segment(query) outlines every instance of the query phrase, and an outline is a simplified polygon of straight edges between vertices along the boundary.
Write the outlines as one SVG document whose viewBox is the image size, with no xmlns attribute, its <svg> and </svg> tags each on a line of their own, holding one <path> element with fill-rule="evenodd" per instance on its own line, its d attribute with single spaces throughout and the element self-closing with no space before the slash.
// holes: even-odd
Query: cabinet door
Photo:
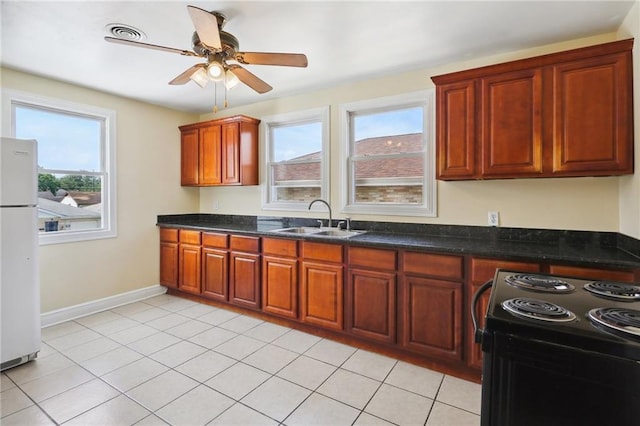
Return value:
<svg viewBox="0 0 640 426">
<path fill-rule="evenodd" d="M 256 254 L 243 253 L 237 252 L 230 252 L 229 301 L 238 305 L 255 309 L 260 309 L 260 256 Z"/>
<path fill-rule="evenodd" d="M 202 295 L 212 299 L 223 301 L 228 301 L 228 253 L 223 250 L 219 250 L 208 248 L 203 248 L 202 253 Z"/>
<path fill-rule="evenodd" d="M 520 262 L 494 259 L 474 259 L 471 260 L 471 276 L 470 285 L 467 294 L 467 312 L 471 312 L 472 306 L 472 299 L 477 290 L 487 281 L 493 278 L 497 268 L 507 269 L 520 272 L 540 272 L 540 265 L 535 263 Z M 475 343 L 474 338 L 474 330 L 470 315 L 466 325 L 467 330 L 467 364 L 472 367 L 477 368 L 482 368 L 482 353 L 480 345 Z M 490 291 L 486 291 L 478 302 L 476 313 L 479 323 L 479 328 L 484 328 L 485 324 L 485 317 L 489 303 Z"/>
<path fill-rule="evenodd" d="M 222 178 L 221 155 L 222 157 L 221 142 L 222 138 L 220 125 L 213 125 L 199 129 L 199 148 L 200 152 L 199 175 L 199 185 L 213 185 L 222 183 Z"/>
<path fill-rule="evenodd" d="M 542 121 L 542 69 L 533 69 L 512 72 L 480 78 L 481 96 L 480 131 L 482 151 L 482 173 L 483 177 L 536 175 L 542 173 L 542 140 L 543 136 Z"/>
<path fill-rule="evenodd" d="M 227 123 L 222 126 L 222 149 L 223 153 L 222 158 L 222 175 L 221 179 L 223 184 L 233 184 L 240 183 L 240 172 L 239 168 L 240 154 L 240 144 L 239 123 Z"/>
<path fill-rule="evenodd" d="M 462 346 L 463 338 L 462 330 L 463 318 L 462 307 L 463 303 L 462 294 L 462 283 L 437 280 L 417 276 L 405 275 L 403 286 L 404 313 L 403 318 L 403 346 L 409 349 L 437 357 L 455 360 L 462 360 L 463 354 Z"/>
<path fill-rule="evenodd" d="M 295 259 L 291 259 L 268 256 L 264 256 L 262 261 L 263 265 L 262 290 L 262 309 L 267 312 L 290 318 L 298 318 L 298 261 Z"/>
<path fill-rule="evenodd" d="M 199 140 L 198 129 L 190 129 L 181 131 L 181 185 L 186 186 L 199 184 Z"/>
<path fill-rule="evenodd" d="M 348 311 L 348 329 L 350 333 L 365 338 L 394 344 L 396 340 L 396 273 L 376 271 L 361 269 L 350 269 L 347 289 Z"/>
<path fill-rule="evenodd" d="M 200 294 L 201 254 L 201 250 L 200 246 L 197 246 L 185 244 L 179 244 L 179 281 L 178 288 L 183 291 L 196 294 Z"/>
<path fill-rule="evenodd" d="M 633 173 L 633 160 L 631 63 L 630 52 L 621 53 L 574 61 L 554 66 L 554 106 L 553 139 L 554 143 L 553 168 L 554 173 L 573 172 L 581 172 L 585 175 L 593 175 L 600 171 L 607 171 L 599 174 Z"/>
<path fill-rule="evenodd" d="M 301 291 L 301 320 L 308 323 L 328 328 L 341 330 L 344 328 L 343 319 L 344 292 L 343 287 L 343 269 L 342 265 L 327 264 L 303 261 L 302 266 Z"/>
<path fill-rule="evenodd" d="M 178 286 L 178 256 L 178 243 L 172 242 L 160 242 L 160 284 L 164 285 L 168 287 L 177 288 Z"/>
<path fill-rule="evenodd" d="M 476 177 L 476 163 L 475 96 L 475 80 L 454 83 L 437 86 L 437 130 L 437 143 L 436 147 L 437 165 L 437 178 L 445 180 L 460 179 L 468 179 Z"/>
</svg>

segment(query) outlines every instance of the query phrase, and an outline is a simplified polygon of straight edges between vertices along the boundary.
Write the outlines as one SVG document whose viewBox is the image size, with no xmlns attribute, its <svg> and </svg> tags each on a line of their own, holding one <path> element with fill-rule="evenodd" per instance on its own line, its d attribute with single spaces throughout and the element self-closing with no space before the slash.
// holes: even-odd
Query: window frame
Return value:
<svg viewBox="0 0 640 426">
<path fill-rule="evenodd" d="M 428 89 L 404 94 L 357 101 L 340 105 L 340 121 L 341 147 L 340 154 L 341 209 L 342 213 L 351 213 L 373 215 L 384 215 L 437 217 L 437 183 L 435 177 L 435 106 L 435 89 Z M 424 168 L 422 197 L 423 201 L 421 205 L 395 204 L 355 203 L 355 174 L 353 165 L 355 161 L 352 152 L 355 144 L 353 139 L 352 116 L 361 114 L 387 112 L 418 106 L 423 107 Z M 398 154 L 391 154 L 387 158 L 402 157 Z"/>
<path fill-rule="evenodd" d="M 273 143 L 271 129 L 277 127 L 315 122 L 320 122 L 322 131 L 321 142 L 322 152 L 320 156 L 320 168 L 321 172 L 320 185 L 320 199 L 330 199 L 330 190 L 329 161 L 330 157 L 329 120 L 329 106 L 268 116 L 261 119 L 261 136 L 264 153 L 262 164 L 264 164 L 262 199 L 262 210 L 307 211 L 309 202 L 278 202 L 272 200 L 273 183 L 272 178 L 272 164 L 277 164 L 272 160 L 273 148 Z"/>
<path fill-rule="evenodd" d="M 101 199 L 102 207 L 102 228 L 69 231 L 47 232 L 39 232 L 39 244 L 44 245 L 85 241 L 117 237 L 116 171 L 116 111 L 60 99 L 47 97 L 19 91 L 2 89 L 3 123 L 10 123 L 10 137 L 16 136 L 15 106 L 52 111 L 56 113 L 73 115 L 95 119 L 102 121 L 102 126 L 100 148 L 100 162 L 102 170 L 99 174 L 104 174 Z M 64 172 L 82 172 L 74 170 L 64 170 Z M 76 173 L 91 175 L 96 173 L 90 172 L 86 173 Z M 54 169 L 43 169 L 50 172 Z"/>
</svg>

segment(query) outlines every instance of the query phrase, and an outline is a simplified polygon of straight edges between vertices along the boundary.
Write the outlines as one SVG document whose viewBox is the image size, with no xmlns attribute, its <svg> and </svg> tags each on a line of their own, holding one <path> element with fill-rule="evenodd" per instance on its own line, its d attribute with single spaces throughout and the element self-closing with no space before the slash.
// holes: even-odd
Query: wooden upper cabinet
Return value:
<svg viewBox="0 0 640 426">
<path fill-rule="evenodd" d="M 181 185 L 186 186 L 250 185 L 258 185 L 258 125 L 260 121 L 256 119 L 240 115 L 221 119 L 181 126 Z"/>
<path fill-rule="evenodd" d="M 542 172 L 542 73 L 540 69 L 534 69 L 501 74 L 480 79 L 481 91 L 481 120 L 480 143 L 482 155 L 482 167 L 481 172 L 483 177 L 492 177 L 511 176 L 515 174 L 538 174 Z"/>
<path fill-rule="evenodd" d="M 239 150 L 240 146 L 240 123 L 228 123 L 221 127 L 223 132 L 221 137 L 222 145 L 222 150 L 223 154 L 221 160 L 222 183 L 227 184 L 236 184 L 240 183 L 240 154 Z"/>
<path fill-rule="evenodd" d="M 438 153 L 437 160 L 437 171 L 439 179 L 470 179 L 476 177 L 475 137 L 475 107 L 476 85 L 474 80 L 437 85 L 437 149 Z"/>
<path fill-rule="evenodd" d="M 199 181 L 199 128 L 191 128 L 189 129 L 181 130 L 181 185 L 185 186 L 198 185 Z"/>
<path fill-rule="evenodd" d="M 616 175 L 633 174 L 632 57 L 633 40 L 630 39 L 432 77 L 436 85 L 437 178 L 443 180 Z"/>
<path fill-rule="evenodd" d="M 625 52 L 603 56 L 573 61 L 553 66 L 554 107 L 553 128 L 554 144 L 553 173 L 570 174 L 587 172 L 589 174 L 616 174 L 633 173 L 633 137 L 631 55 Z"/>
<path fill-rule="evenodd" d="M 200 160 L 198 170 L 198 185 L 215 185 L 223 182 L 222 177 L 221 158 L 222 160 L 221 135 L 221 125 L 213 125 L 198 129 L 199 141 L 199 156 Z"/>
</svg>

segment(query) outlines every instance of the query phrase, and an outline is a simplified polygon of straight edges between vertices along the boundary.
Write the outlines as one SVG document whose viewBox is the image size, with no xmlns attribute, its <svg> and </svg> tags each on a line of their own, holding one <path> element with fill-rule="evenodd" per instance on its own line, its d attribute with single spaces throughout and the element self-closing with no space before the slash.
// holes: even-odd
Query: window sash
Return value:
<svg viewBox="0 0 640 426">
<path fill-rule="evenodd" d="M 16 137 L 16 121 L 15 108 L 19 107 L 52 112 L 65 115 L 83 117 L 96 120 L 100 123 L 99 159 L 100 171 L 91 171 L 70 169 L 39 168 L 38 173 L 44 173 L 74 175 L 93 176 L 101 178 L 101 201 L 102 205 L 101 226 L 87 229 L 40 233 L 39 240 L 41 245 L 72 242 L 117 237 L 115 182 L 116 118 L 115 111 L 58 99 L 45 97 L 24 92 L 2 89 L 2 98 L 3 122 L 11 124 L 11 136 Z"/>
<path fill-rule="evenodd" d="M 262 208 L 266 210 L 280 210 L 301 211 L 306 210 L 309 202 L 316 198 L 328 198 L 328 167 L 329 107 L 295 112 L 262 118 L 263 131 L 261 132 L 265 149 L 265 168 Z M 275 151 L 274 128 L 301 125 L 320 122 L 321 128 L 321 151 L 318 158 L 310 159 L 295 159 L 279 161 L 274 161 Z M 318 174 L 302 179 L 293 179 L 276 181 L 276 168 L 284 166 L 302 166 L 307 165 L 311 166 L 318 164 Z M 297 191 L 296 199 L 286 197 L 286 191 Z"/>
<path fill-rule="evenodd" d="M 341 127 L 344 140 L 342 155 L 341 180 L 344 186 L 342 197 L 342 211 L 346 213 L 436 217 L 436 200 L 435 163 L 433 143 L 435 134 L 433 108 L 434 96 L 432 90 L 362 101 L 341 105 Z M 421 142 L 421 149 L 413 151 L 394 153 L 355 154 L 357 142 L 355 138 L 354 118 L 380 113 L 409 109 L 419 107 L 423 110 L 423 122 Z M 414 177 L 392 176 L 376 178 L 356 178 L 357 164 L 368 161 L 413 159 L 422 158 L 422 174 L 420 178 Z M 415 188 L 418 184 L 421 188 L 421 203 L 383 201 L 379 202 L 358 200 L 358 188 L 370 187 L 378 184 L 381 188 L 396 184 L 400 187 Z"/>
</svg>

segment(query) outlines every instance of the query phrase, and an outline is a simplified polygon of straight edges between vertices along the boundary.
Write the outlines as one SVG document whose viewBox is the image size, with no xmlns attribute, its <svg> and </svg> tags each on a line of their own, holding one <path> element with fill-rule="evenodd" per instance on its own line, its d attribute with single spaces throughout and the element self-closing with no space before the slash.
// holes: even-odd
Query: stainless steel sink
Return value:
<svg viewBox="0 0 640 426">
<path fill-rule="evenodd" d="M 273 232 L 277 232 L 288 233 L 297 234 L 315 234 L 321 232 L 322 230 L 321 228 L 305 227 L 292 227 L 290 228 L 278 229 Z"/>
<path fill-rule="evenodd" d="M 347 238 L 362 234 L 367 231 L 352 231 L 334 228 L 325 228 L 303 227 L 292 227 L 290 228 L 278 229 L 273 232 L 279 232 L 291 234 L 297 234 L 302 235 L 323 237 L 336 238 Z"/>
<path fill-rule="evenodd" d="M 329 229 L 331 230 L 326 230 L 313 234 L 319 236 L 339 238 L 347 238 L 362 234 L 367 231 L 354 231 L 338 229 Z"/>
</svg>

